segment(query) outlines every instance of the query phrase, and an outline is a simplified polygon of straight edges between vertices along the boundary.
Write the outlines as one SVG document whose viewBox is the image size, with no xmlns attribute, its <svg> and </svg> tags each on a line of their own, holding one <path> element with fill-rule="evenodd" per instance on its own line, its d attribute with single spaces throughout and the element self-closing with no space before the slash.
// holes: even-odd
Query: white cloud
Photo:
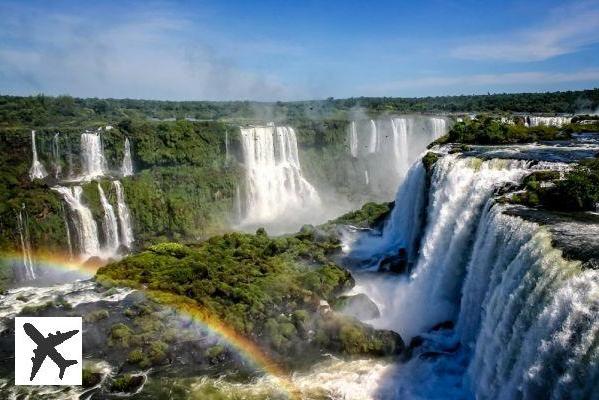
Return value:
<svg viewBox="0 0 599 400">
<path fill-rule="evenodd" d="M 165 99 L 209 99 L 213 100 L 242 99 L 272 100 L 296 97 L 302 93 L 282 84 L 276 76 L 242 68 L 243 43 L 231 43 L 225 38 L 206 35 L 209 39 L 198 38 L 203 33 L 192 28 L 193 24 L 183 16 L 155 12 L 131 13 L 137 16 L 132 19 L 114 19 L 103 21 L 60 14 L 45 15 L 31 9 L 19 8 L 3 9 L 6 18 L 0 26 L 0 36 L 8 39 L 0 43 L 0 85 L 3 93 L 22 94 L 41 93 L 52 94 L 70 94 L 76 96 L 121 97 Z M 264 47 L 267 54 L 301 51 L 269 40 Z M 259 42 L 251 45 L 253 51 L 261 48 Z"/>
<path fill-rule="evenodd" d="M 450 50 L 450 55 L 457 58 L 472 60 L 489 60 L 517 62 L 543 61 L 557 56 L 576 52 L 588 45 L 599 42 L 599 3 L 595 1 L 585 1 L 554 9 L 549 15 L 541 16 L 543 23 L 533 28 L 519 31 L 515 33 L 503 32 L 495 36 L 477 38 L 473 41 L 457 46 Z M 527 24 L 539 19 L 539 15 L 522 15 L 522 22 Z"/>
</svg>

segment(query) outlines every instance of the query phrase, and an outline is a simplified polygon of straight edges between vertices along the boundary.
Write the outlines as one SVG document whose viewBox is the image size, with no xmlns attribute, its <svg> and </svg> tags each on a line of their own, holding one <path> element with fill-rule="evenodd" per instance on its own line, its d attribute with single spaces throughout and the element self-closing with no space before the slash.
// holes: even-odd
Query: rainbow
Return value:
<svg viewBox="0 0 599 400">
<path fill-rule="evenodd" d="M 257 369 L 263 371 L 273 378 L 288 399 L 300 399 L 300 393 L 291 380 L 288 373 L 276 362 L 269 357 L 263 350 L 252 341 L 240 334 L 223 322 L 220 318 L 201 307 L 194 301 L 186 297 L 164 292 L 137 288 L 153 300 L 171 309 L 182 316 L 186 317 L 201 328 L 217 336 L 230 348 Z M 104 263 L 83 263 L 64 254 L 52 253 L 36 253 L 33 258 L 37 268 L 61 271 L 69 271 L 78 272 L 91 278 Z M 0 253 L 0 260 L 11 264 L 22 263 L 23 257 L 21 253 L 15 252 L 7 253 Z"/>
<path fill-rule="evenodd" d="M 36 252 L 32 257 L 37 269 L 60 271 L 65 272 L 78 272 L 92 277 L 100 267 L 106 264 L 106 262 L 83 262 L 80 260 L 67 254 L 56 252 Z M 0 252 L 0 260 L 10 265 L 19 265 L 23 263 L 23 254 L 19 252 Z"/>
<path fill-rule="evenodd" d="M 300 399 L 300 393 L 291 380 L 288 373 L 276 362 L 270 358 L 265 352 L 252 341 L 243 336 L 223 322 L 221 319 L 200 306 L 194 301 L 185 297 L 160 291 L 144 290 L 148 297 L 160 303 L 169 307 L 183 316 L 190 318 L 192 321 L 211 333 L 215 334 L 230 346 L 236 350 L 238 354 L 255 367 L 270 375 L 280 386 L 281 390 L 285 392 L 290 399 Z"/>
</svg>

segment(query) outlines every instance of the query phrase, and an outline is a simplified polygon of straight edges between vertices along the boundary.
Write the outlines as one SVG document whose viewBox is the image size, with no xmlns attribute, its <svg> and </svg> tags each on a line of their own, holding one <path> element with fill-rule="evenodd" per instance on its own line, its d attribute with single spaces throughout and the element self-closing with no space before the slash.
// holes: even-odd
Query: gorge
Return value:
<svg viewBox="0 0 599 400">
<path fill-rule="evenodd" d="M 350 108 L 342 117 L 313 119 L 291 115 L 286 118 L 195 121 L 110 120 L 78 127 L 14 129 L 2 140 L 3 165 L 14 164 L 4 175 L 11 194 L 0 210 L 3 290 L 0 304 L 0 360 L 10 360 L 13 316 L 83 316 L 87 332 L 84 338 L 84 385 L 60 390 L 13 386 L 11 361 L 0 361 L 0 394 L 55 398 L 196 398 L 367 399 L 591 399 L 596 397 L 599 379 L 599 218 L 591 205 L 599 203 L 597 162 L 599 135 L 563 115 L 482 114 L 471 119 L 467 113 L 357 112 Z M 80 275 L 64 277 L 55 270 L 69 268 Z"/>
</svg>

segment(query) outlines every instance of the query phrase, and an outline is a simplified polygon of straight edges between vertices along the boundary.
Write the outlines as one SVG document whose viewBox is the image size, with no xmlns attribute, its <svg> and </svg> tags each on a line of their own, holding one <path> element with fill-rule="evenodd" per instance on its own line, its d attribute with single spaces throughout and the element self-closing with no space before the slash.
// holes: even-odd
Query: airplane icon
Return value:
<svg viewBox="0 0 599 400">
<path fill-rule="evenodd" d="M 30 379 L 32 381 L 46 358 L 47 356 L 60 368 L 59 377 L 62 381 L 66 368 L 79 362 L 75 360 L 67 360 L 57 351 L 55 347 L 72 337 L 80 331 L 78 330 L 73 330 L 63 333 L 57 330 L 56 334 L 49 334 L 46 338 L 30 323 L 25 323 L 23 326 L 25 333 L 37 344 L 37 348 L 33 351 L 35 356 L 31 358 L 32 364 L 32 369 Z"/>
</svg>

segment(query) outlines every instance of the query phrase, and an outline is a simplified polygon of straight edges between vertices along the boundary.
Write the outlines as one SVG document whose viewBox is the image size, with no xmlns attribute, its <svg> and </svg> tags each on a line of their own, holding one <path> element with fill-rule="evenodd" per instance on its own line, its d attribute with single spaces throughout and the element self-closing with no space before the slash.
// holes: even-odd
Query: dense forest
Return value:
<svg viewBox="0 0 599 400">
<path fill-rule="evenodd" d="M 240 122 L 262 121 L 267 120 L 294 122 L 317 119 L 347 119 L 349 115 L 359 110 L 371 116 L 383 113 L 416 113 L 503 112 L 567 113 L 591 113 L 599 108 L 599 89 L 592 90 L 537 93 L 472 95 L 413 98 L 367 97 L 287 102 L 272 102 L 236 101 L 222 102 L 200 101 L 166 101 L 123 99 L 73 98 L 69 96 L 52 97 L 41 95 L 30 97 L 0 96 L 0 126 L 54 127 L 77 126 L 84 121 L 88 123 L 129 119 L 159 119 L 226 120 Z"/>
</svg>

